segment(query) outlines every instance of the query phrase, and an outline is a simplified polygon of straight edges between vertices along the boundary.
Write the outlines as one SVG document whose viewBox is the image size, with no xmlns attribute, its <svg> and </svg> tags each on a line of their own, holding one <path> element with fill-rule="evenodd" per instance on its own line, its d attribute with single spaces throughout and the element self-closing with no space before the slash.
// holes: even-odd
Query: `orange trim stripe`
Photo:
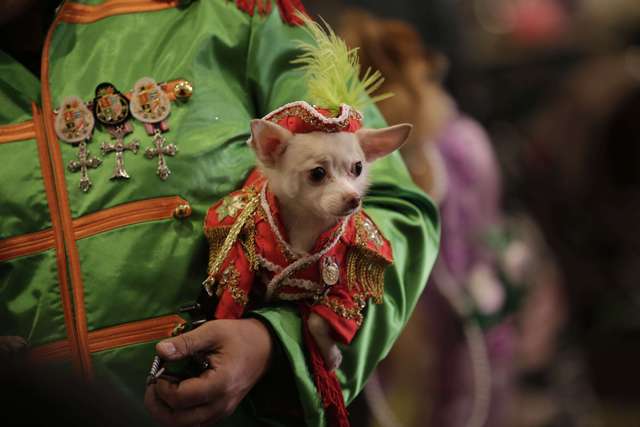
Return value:
<svg viewBox="0 0 640 427">
<path fill-rule="evenodd" d="M 74 221 L 75 235 L 75 239 L 80 239 L 127 225 L 156 220 L 160 220 L 172 217 L 174 209 L 181 204 L 188 204 L 185 200 L 177 196 L 164 197 L 133 202 L 110 208 L 78 218 Z"/>
<path fill-rule="evenodd" d="M 86 23 L 93 22 L 106 17 L 119 14 L 167 9 L 178 5 L 178 0 L 163 1 L 145 0 L 110 0 L 99 5 L 91 6 L 65 2 L 48 31 L 43 48 L 41 64 L 41 91 L 46 140 L 51 161 L 59 211 L 70 276 L 70 281 L 73 298 L 73 316 L 75 327 L 75 339 L 72 333 L 69 337 L 77 343 L 78 352 L 82 374 L 88 379 L 93 378 L 93 372 L 89 346 L 88 332 L 85 308 L 83 282 L 77 245 L 75 241 L 75 235 L 66 185 L 64 168 L 61 151 L 57 143 L 53 122 L 53 107 L 49 85 L 49 58 L 51 43 L 54 31 L 61 21 L 76 23 Z"/>
<path fill-rule="evenodd" d="M 33 120 L 17 124 L 7 125 L 0 126 L 0 144 L 18 141 L 34 139 L 35 137 L 35 128 Z"/>
<path fill-rule="evenodd" d="M 68 23 L 81 24 L 91 23 L 101 19 L 116 15 L 141 12 L 149 12 L 163 10 L 178 7 L 180 0 L 108 0 L 98 5 L 86 5 L 70 2 L 65 3 L 59 13 L 60 20 Z"/>
<path fill-rule="evenodd" d="M 71 351 L 70 340 L 61 340 L 30 349 L 27 357 L 30 362 L 48 362 L 64 360 L 68 359 L 71 355 Z"/>
<path fill-rule="evenodd" d="M 74 234 L 76 239 L 81 239 L 118 228 L 138 223 L 171 218 L 175 209 L 181 205 L 188 204 L 187 201 L 177 196 L 169 196 L 128 203 L 83 216 L 73 221 Z M 42 231 L 21 235 L 0 240 L 0 261 L 4 261 L 21 256 L 32 254 L 53 248 L 55 244 L 54 232 L 51 228 Z"/>
<path fill-rule="evenodd" d="M 109 350 L 115 348 L 169 338 L 176 326 L 185 323 L 184 319 L 177 315 L 169 315 L 156 318 L 148 319 L 96 330 L 89 333 L 88 340 L 91 353 Z M 69 340 L 61 340 L 30 349 L 28 358 L 33 362 L 48 362 L 67 359 L 70 355 Z"/>
<path fill-rule="evenodd" d="M 32 103 L 32 114 L 35 127 L 36 139 L 41 169 L 47 201 L 52 223 L 52 227 L 53 243 L 55 247 L 59 286 L 60 292 L 66 331 L 71 343 L 72 362 L 77 370 L 81 370 L 81 367 L 74 323 L 73 316 L 71 297 L 69 290 L 68 273 L 62 233 L 62 229 L 59 211 L 58 200 L 56 195 L 52 169 L 50 162 L 45 133 L 43 118 L 35 103 Z"/>
<path fill-rule="evenodd" d="M 42 231 L 21 235 L 0 240 L 0 262 L 18 257 L 43 251 L 54 247 L 54 234 L 52 229 L 47 229 Z"/>
<path fill-rule="evenodd" d="M 91 352 L 97 352 L 119 347 L 152 341 L 165 338 L 170 337 L 175 327 L 186 322 L 179 315 L 170 315 L 162 317 L 149 319 L 97 330 L 89 333 L 89 343 Z"/>
<path fill-rule="evenodd" d="M 77 246 L 74 237 L 72 219 L 69 204 L 69 198 L 67 193 L 63 160 L 54 129 L 52 100 L 49 88 L 49 53 L 53 34 L 61 19 L 61 15 L 59 13 L 50 27 L 45 40 L 41 63 L 41 91 L 44 122 L 48 146 L 53 169 L 53 174 L 57 193 L 59 210 L 70 273 L 73 302 L 76 337 L 82 374 L 89 380 L 93 377 L 92 365 L 88 345 L 88 334 L 84 300 L 83 283 Z"/>
</svg>

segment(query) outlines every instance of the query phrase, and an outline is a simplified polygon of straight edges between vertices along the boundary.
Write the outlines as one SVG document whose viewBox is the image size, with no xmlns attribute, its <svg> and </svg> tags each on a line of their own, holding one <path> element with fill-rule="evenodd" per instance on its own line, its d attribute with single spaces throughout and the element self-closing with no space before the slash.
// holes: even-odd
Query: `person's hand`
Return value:
<svg viewBox="0 0 640 427">
<path fill-rule="evenodd" d="M 272 350 L 271 336 L 265 325 L 256 319 L 240 319 L 238 320 L 215 320 L 207 322 L 198 328 L 182 335 L 162 341 L 155 346 L 158 354 L 164 361 L 173 361 L 183 359 L 197 352 L 207 354 L 211 369 L 207 369 L 198 377 L 187 379 L 176 384 L 162 379 L 148 386 L 145 393 L 145 405 L 155 420 L 163 425 L 172 427 L 185 426 L 210 425 L 232 413 L 241 401 L 265 372 L 269 364 Z"/>
<path fill-rule="evenodd" d="M 7 358 L 14 357 L 24 352 L 28 345 L 27 341 L 23 338 L 18 336 L 0 336 L 0 358 Z"/>
</svg>

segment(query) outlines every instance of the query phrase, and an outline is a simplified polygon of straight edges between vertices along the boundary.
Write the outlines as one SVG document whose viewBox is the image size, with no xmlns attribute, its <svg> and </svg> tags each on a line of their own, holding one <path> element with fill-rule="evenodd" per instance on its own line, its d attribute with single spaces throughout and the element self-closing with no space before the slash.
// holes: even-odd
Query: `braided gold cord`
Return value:
<svg viewBox="0 0 640 427">
<path fill-rule="evenodd" d="M 222 227 L 209 228 L 205 228 L 204 232 L 207 239 L 209 243 L 209 248 L 208 273 L 210 273 L 214 262 L 219 252 L 219 250 L 227 236 L 231 227 L 229 226 L 220 226 Z"/>
</svg>

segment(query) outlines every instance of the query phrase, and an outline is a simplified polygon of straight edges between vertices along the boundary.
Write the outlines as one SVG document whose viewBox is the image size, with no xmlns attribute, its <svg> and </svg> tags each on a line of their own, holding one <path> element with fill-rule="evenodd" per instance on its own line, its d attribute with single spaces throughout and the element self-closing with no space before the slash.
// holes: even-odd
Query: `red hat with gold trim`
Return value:
<svg viewBox="0 0 640 427">
<path fill-rule="evenodd" d="M 339 132 L 355 132 L 362 127 L 362 114 L 357 110 L 346 104 L 340 104 L 338 114 L 334 115 L 330 109 L 315 107 L 304 101 L 297 101 L 285 105 L 268 114 L 264 119 L 275 123 L 287 129 L 293 133 L 307 133 L 317 131 L 330 133 Z"/>
</svg>

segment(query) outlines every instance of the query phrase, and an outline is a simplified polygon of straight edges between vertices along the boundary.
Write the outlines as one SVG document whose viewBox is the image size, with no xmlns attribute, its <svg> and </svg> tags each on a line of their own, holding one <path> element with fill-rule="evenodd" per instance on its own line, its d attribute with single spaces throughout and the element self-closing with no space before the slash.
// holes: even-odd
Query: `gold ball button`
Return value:
<svg viewBox="0 0 640 427">
<path fill-rule="evenodd" d="M 174 209 L 173 216 L 177 219 L 182 219 L 186 218 L 190 216 L 192 212 L 191 206 L 188 204 L 183 204 L 178 206 Z"/>
<path fill-rule="evenodd" d="M 175 84 L 174 89 L 174 94 L 177 100 L 182 101 L 187 101 L 192 96 L 193 92 L 193 86 L 188 80 L 182 80 Z"/>
</svg>

